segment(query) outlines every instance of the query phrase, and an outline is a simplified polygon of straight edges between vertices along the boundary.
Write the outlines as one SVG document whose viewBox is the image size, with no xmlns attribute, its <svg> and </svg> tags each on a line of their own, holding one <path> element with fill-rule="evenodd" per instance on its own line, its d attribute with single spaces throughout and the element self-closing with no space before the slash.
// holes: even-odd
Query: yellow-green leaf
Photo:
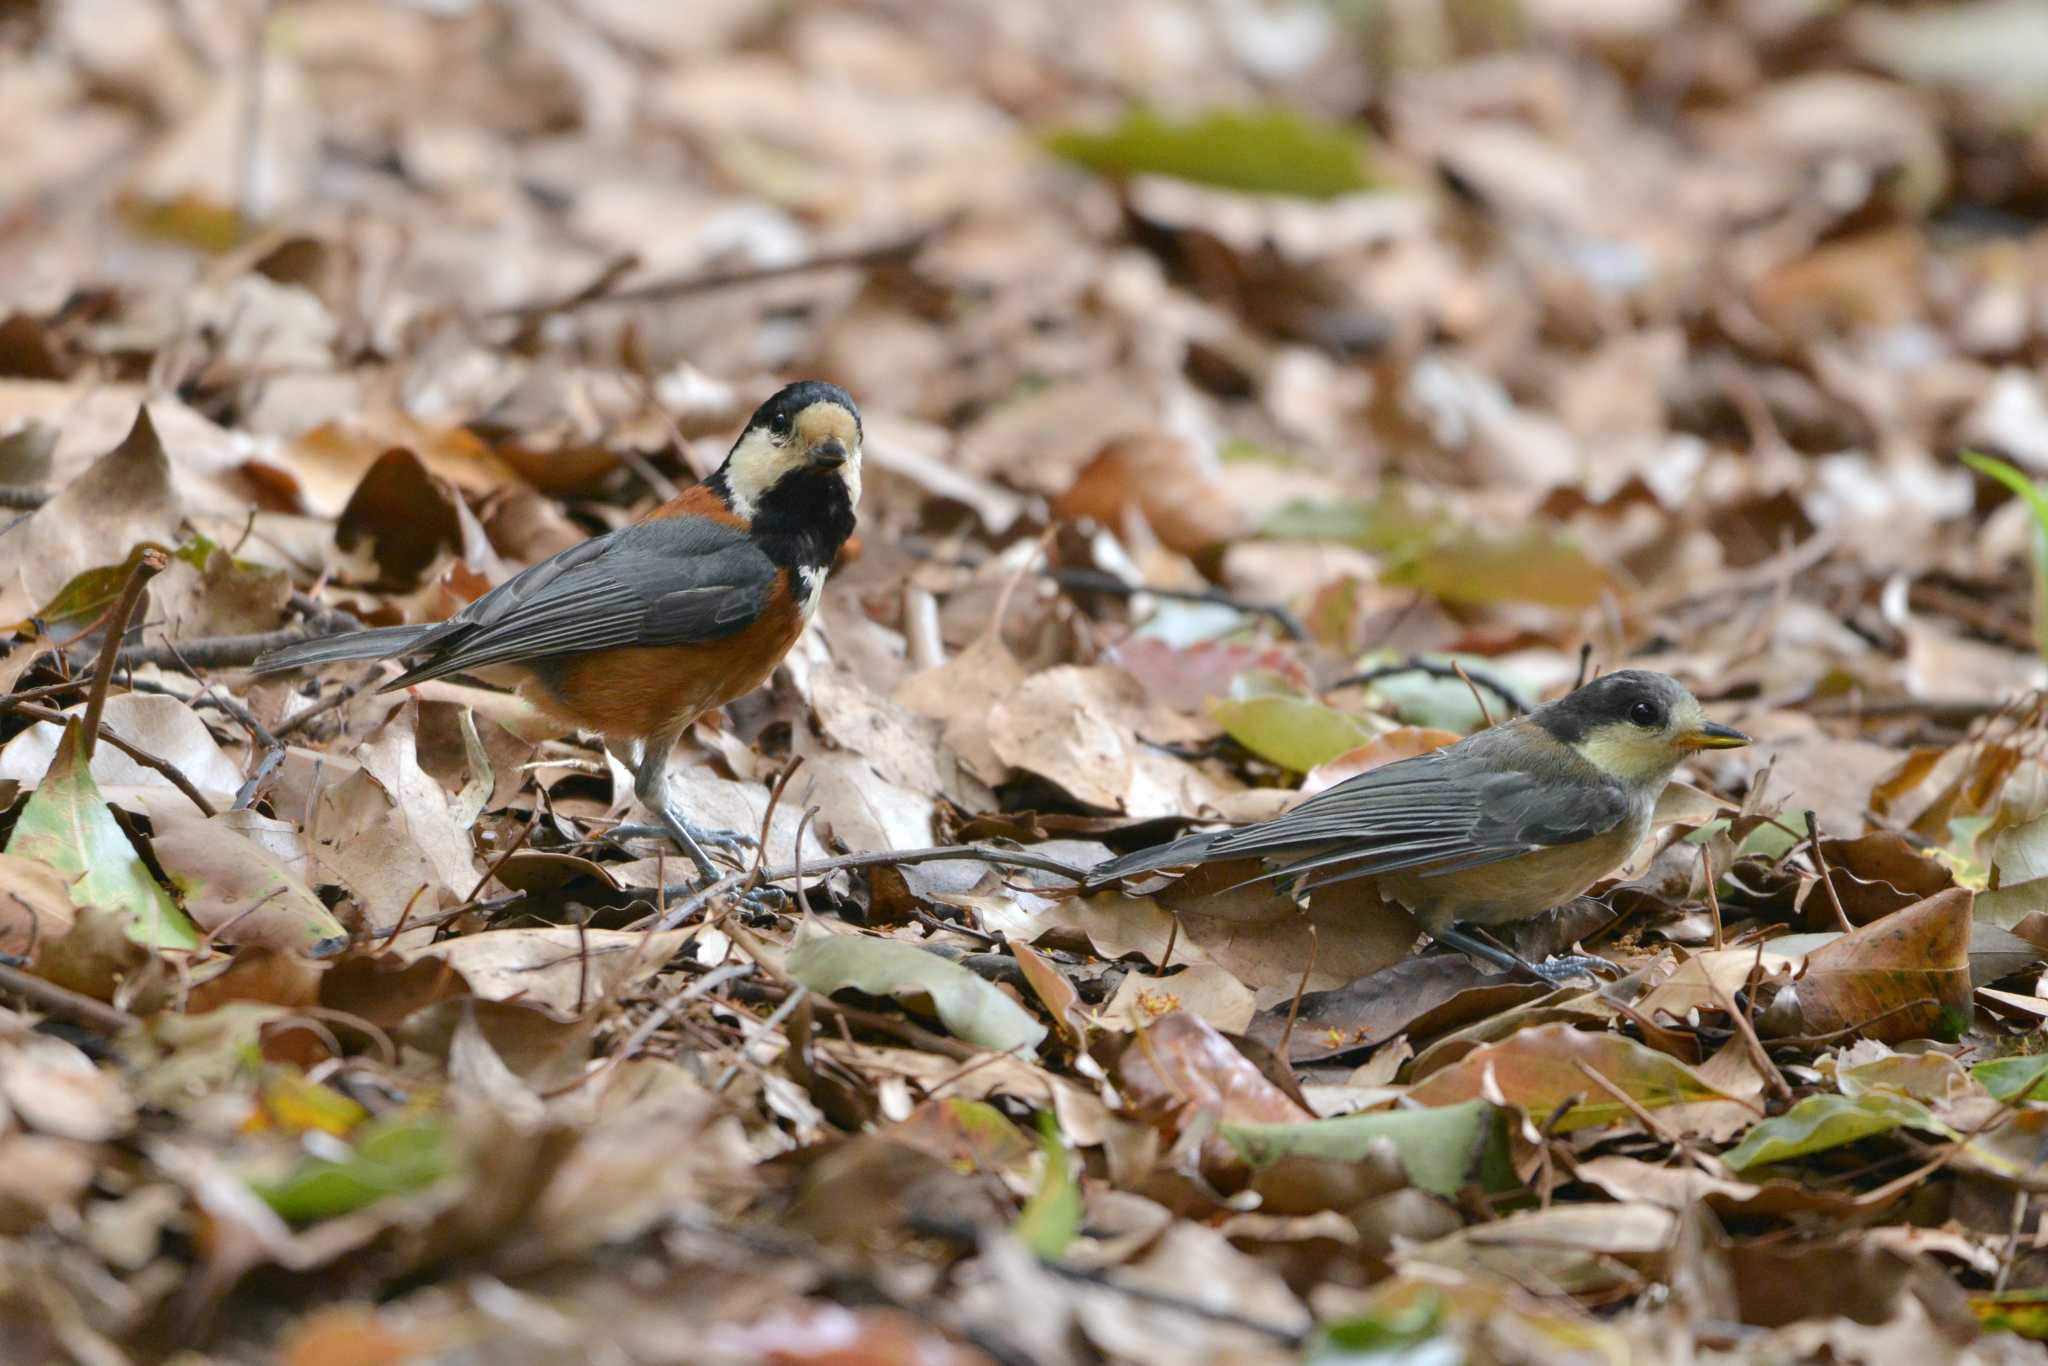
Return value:
<svg viewBox="0 0 2048 1366">
<path fill-rule="evenodd" d="M 1151 111 L 1134 111 L 1108 131 L 1059 130 L 1048 137 L 1047 144 L 1055 154 L 1105 176 L 1159 175 L 1239 191 L 1327 199 L 1368 189 L 1375 183 L 1367 170 L 1365 140 L 1353 131 L 1318 123 L 1289 108 L 1215 109 L 1188 121 L 1171 121 Z"/>
<path fill-rule="evenodd" d="M 96 906 L 119 911 L 127 917 L 127 934 L 137 942 L 155 948 L 192 949 L 201 943 L 196 927 L 153 878 L 106 805 L 81 753 L 81 721 L 70 721 L 49 768 L 18 820 L 6 852 L 35 859 L 71 879 L 70 896 L 78 907 Z"/>
</svg>

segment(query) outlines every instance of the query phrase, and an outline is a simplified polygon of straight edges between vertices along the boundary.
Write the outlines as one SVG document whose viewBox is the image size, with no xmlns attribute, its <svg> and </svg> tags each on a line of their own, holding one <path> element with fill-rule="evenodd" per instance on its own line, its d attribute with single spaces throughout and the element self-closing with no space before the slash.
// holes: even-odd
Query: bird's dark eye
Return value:
<svg viewBox="0 0 2048 1366">
<path fill-rule="evenodd" d="M 772 431 L 778 435 L 787 435 L 791 429 L 792 421 L 791 415 L 786 412 L 778 412 L 772 416 L 769 424 Z"/>
<path fill-rule="evenodd" d="M 1636 725 L 1647 728 L 1659 726 L 1662 720 L 1660 708 L 1653 702 L 1644 700 L 1635 703 L 1629 708 L 1628 719 Z"/>
</svg>

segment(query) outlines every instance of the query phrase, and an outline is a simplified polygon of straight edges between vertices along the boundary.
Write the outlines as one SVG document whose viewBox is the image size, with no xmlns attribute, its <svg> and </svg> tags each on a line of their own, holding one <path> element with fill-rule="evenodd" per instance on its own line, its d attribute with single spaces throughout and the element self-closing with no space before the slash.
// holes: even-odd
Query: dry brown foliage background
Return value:
<svg viewBox="0 0 2048 1366">
<path fill-rule="evenodd" d="M 0 6 L 0 406 L 0 620 L 16 624 L 0 662 L 0 1354 L 10 1361 L 1229 1362 L 2021 1361 L 2041 1359 L 2048 928 L 2047 538 L 2022 487 L 2048 467 L 2048 4 L 1633 0 L 425 1 L 18 0 Z M 754 402 L 799 375 L 846 385 L 867 416 L 860 545 L 774 683 L 688 738 L 674 788 L 692 819 L 759 832 L 764 847 L 706 895 L 671 853 L 601 838 L 633 805 L 618 759 L 489 687 L 448 681 L 381 696 L 382 665 L 255 681 L 255 652 L 304 633 L 443 617 L 521 567 L 631 518 L 715 465 Z M 1623 969 L 1599 988 L 1552 990 L 1417 948 L 1412 927 L 1354 899 L 1296 908 L 1197 886 L 1079 898 L 1064 874 L 1201 820 L 1256 820 L 1349 773 L 1435 746 L 1568 687 L 1589 664 L 1666 669 L 1760 743 L 1692 765 L 1644 847 L 1598 897 L 1515 932 L 1524 954 L 1581 946 Z"/>
</svg>

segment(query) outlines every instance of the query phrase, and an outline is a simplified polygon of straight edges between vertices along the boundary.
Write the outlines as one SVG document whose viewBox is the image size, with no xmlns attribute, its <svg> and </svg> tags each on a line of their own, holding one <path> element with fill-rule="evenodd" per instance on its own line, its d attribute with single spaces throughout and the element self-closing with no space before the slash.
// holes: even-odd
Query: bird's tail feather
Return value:
<svg viewBox="0 0 2048 1366">
<path fill-rule="evenodd" d="M 1087 887 L 1094 889 L 1123 878 L 1164 869 L 1203 862 L 1217 836 L 1217 831 L 1186 836 L 1165 844 L 1141 850 L 1097 865 L 1089 875 Z"/>
<path fill-rule="evenodd" d="M 442 623 L 367 629 L 297 643 L 267 652 L 252 663 L 253 671 L 260 674 L 339 661 L 387 658 L 407 653 L 418 647 L 426 637 L 440 627 Z"/>
</svg>

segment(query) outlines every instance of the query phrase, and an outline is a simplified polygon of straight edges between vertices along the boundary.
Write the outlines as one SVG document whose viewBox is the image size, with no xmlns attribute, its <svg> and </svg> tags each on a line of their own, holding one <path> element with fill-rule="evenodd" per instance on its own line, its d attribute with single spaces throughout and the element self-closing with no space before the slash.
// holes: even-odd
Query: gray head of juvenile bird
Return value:
<svg viewBox="0 0 2048 1366">
<path fill-rule="evenodd" d="M 1740 747 L 1750 742 L 1742 732 L 1708 719 L 1698 701 L 1679 681 L 1665 674 L 1633 669 L 1606 674 L 1531 713 L 1527 721 L 1575 751 L 1596 769 L 1633 786 L 1662 781 L 1690 754 L 1704 750 Z"/>
</svg>

